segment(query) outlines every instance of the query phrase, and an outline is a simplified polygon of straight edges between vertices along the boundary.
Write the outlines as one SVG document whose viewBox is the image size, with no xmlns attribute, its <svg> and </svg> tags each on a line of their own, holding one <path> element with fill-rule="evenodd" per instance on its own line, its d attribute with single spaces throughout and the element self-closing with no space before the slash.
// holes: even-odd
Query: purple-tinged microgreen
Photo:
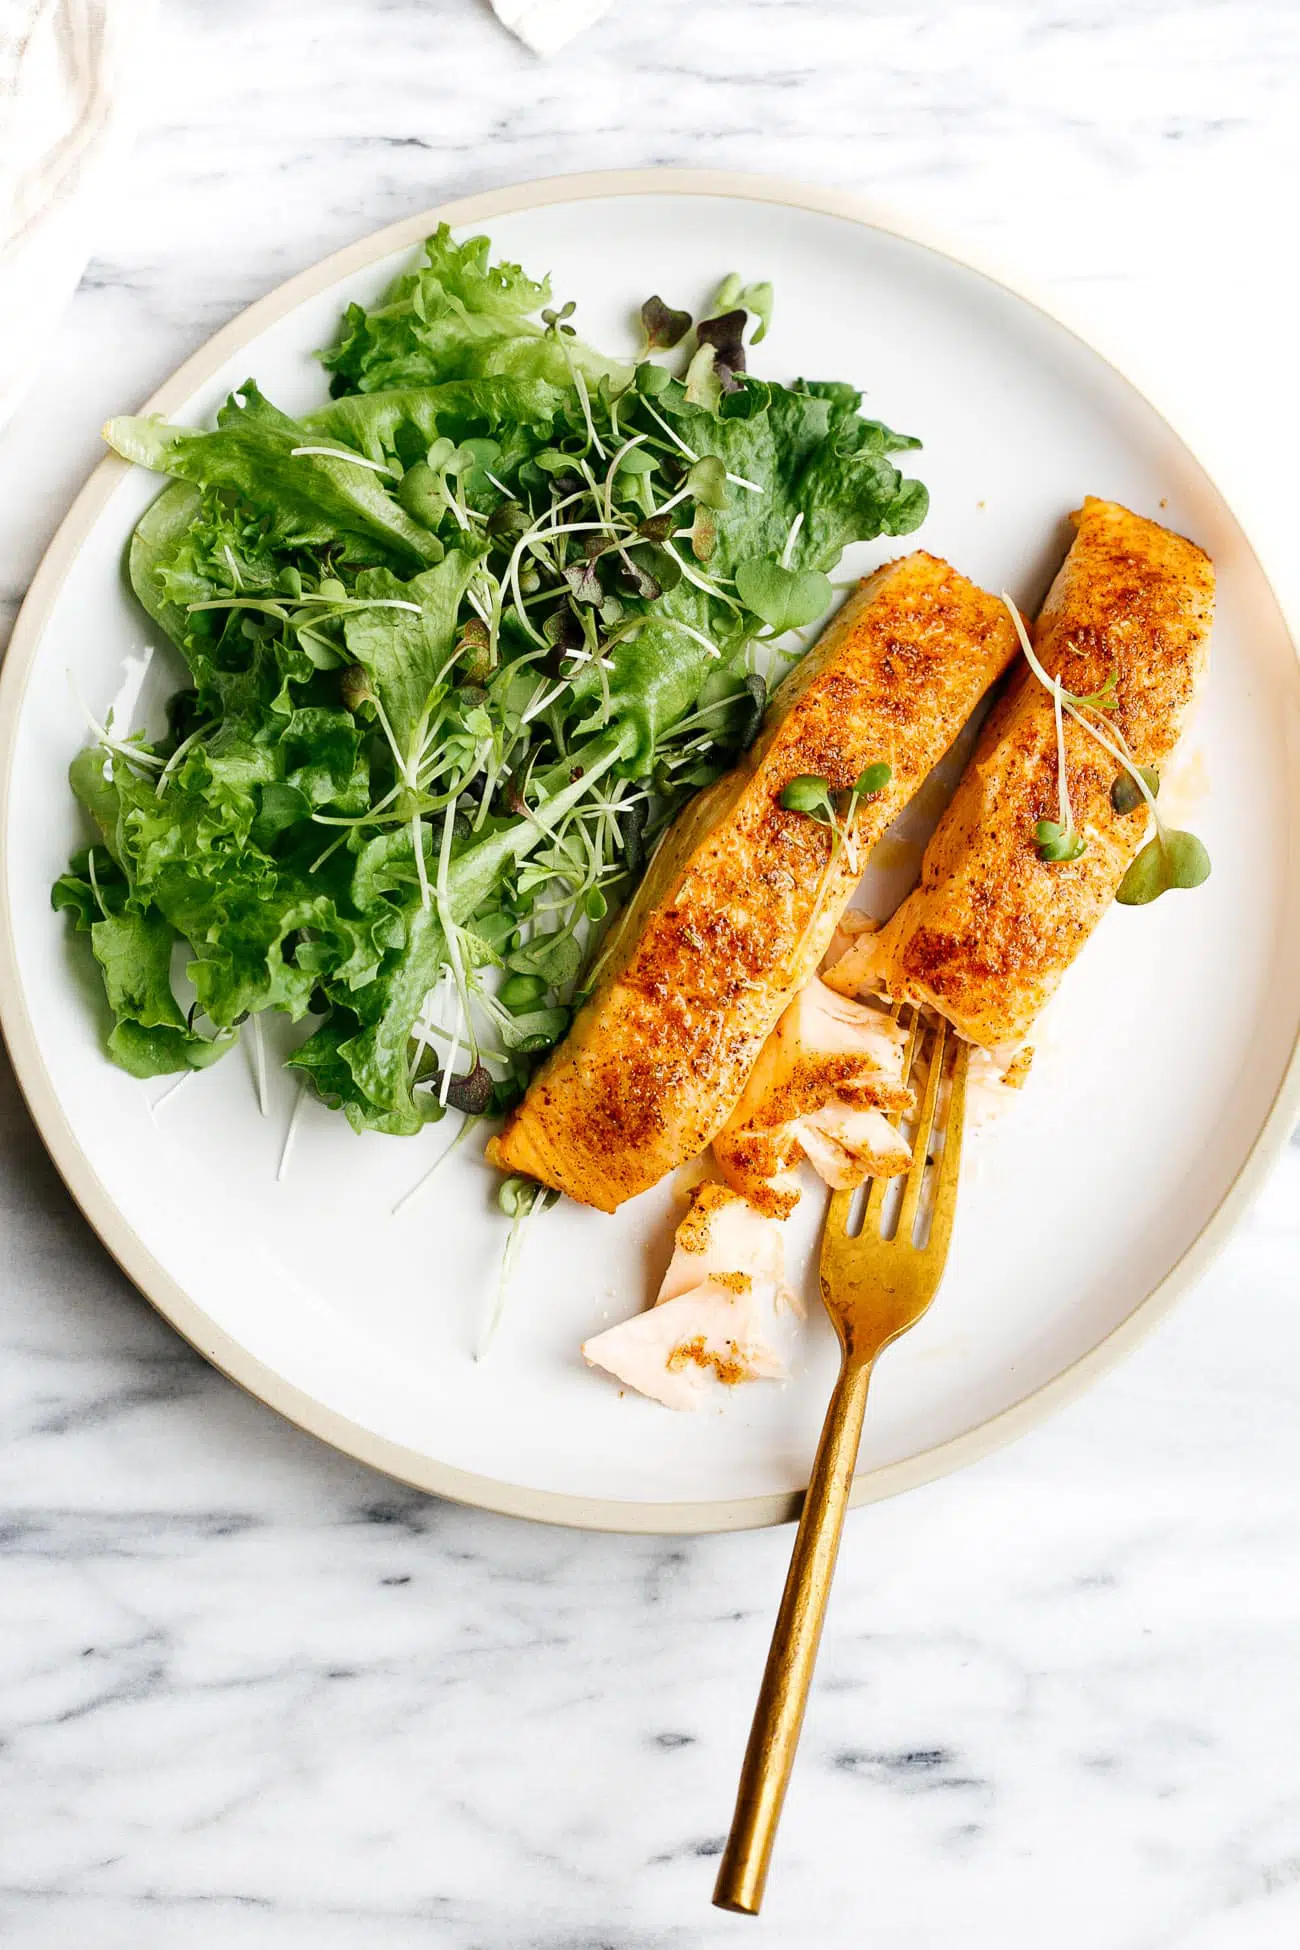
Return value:
<svg viewBox="0 0 1300 1950">
<path fill-rule="evenodd" d="M 681 342 L 690 328 L 692 321 L 690 312 L 671 308 L 656 294 L 646 300 L 640 309 L 640 317 L 648 351 L 671 350 Z"/>
<path fill-rule="evenodd" d="M 675 531 L 671 512 L 662 509 L 653 515 L 645 517 L 637 526 L 637 535 L 656 544 L 662 544 L 671 538 Z"/>
<path fill-rule="evenodd" d="M 443 1098 L 444 1073 L 435 1070 L 431 1083 L 441 1102 L 445 1102 L 446 1106 L 470 1116 L 480 1116 L 487 1110 L 495 1081 L 480 1058 L 469 1071 L 446 1075 L 446 1094 Z"/>
<path fill-rule="evenodd" d="M 604 599 L 604 590 L 596 570 L 596 563 L 605 552 L 603 538 L 592 536 L 584 540 L 582 560 L 566 565 L 563 574 L 575 600 L 584 604 L 598 606 Z"/>
<path fill-rule="evenodd" d="M 701 321 L 695 330 L 699 348 L 711 347 L 715 356 L 711 364 L 719 387 L 718 402 L 722 394 L 740 390 L 739 376 L 746 371 L 746 359 L 743 334 L 748 320 L 746 310 L 738 308 Z"/>
<path fill-rule="evenodd" d="M 620 547 L 617 552 L 623 578 L 632 593 L 646 600 L 657 600 L 663 593 L 662 586 L 647 564 L 638 560 L 624 547 Z"/>
<path fill-rule="evenodd" d="M 739 308 L 754 316 L 759 323 L 749 342 L 754 346 L 762 341 L 770 325 L 773 306 L 773 288 L 770 282 L 764 281 L 743 285 L 738 274 L 732 272 L 721 282 L 708 307 L 708 316 L 713 317 Z"/>
</svg>

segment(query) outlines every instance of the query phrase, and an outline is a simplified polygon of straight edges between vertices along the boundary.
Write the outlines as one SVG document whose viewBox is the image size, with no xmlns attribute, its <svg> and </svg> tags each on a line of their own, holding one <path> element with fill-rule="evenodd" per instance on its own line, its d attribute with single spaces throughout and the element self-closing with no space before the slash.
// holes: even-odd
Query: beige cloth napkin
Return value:
<svg viewBox="0 0 1300 1950">
<path fill-rule="evenodd" d="M 9 418 L 31 380 L 91 252 L 95 214 L 112 183 L 111 163 L 128 141 L 156 0 L 0 0 L 0 426 Z"/>
<path fill-rule="evenodd" d="M 505 26 L 539 56 L 549 57 L 609 11 L 613 0 L 491 0 L 492 7 Z"/>
</svg>

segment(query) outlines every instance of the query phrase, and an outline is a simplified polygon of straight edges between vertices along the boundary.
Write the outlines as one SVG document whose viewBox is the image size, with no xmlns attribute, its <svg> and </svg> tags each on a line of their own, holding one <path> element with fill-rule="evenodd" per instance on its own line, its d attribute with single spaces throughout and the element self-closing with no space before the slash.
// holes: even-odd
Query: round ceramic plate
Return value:
<svg viewBox="0 0 1300 1950">
<path fill-rule="evenodd" d="M 1215 863 L 1204 890 L 1108 915 L 1066 980 L 1028 1087 L 1010 1115 L 970 1144 L 949 1273 L 934 1309 L 880 1364 L 855 1492 L 860 1500 L 899 1489 L 967 1461 L 1060 1403 L 1123 1348 L 1196 1273 L 1240 1212 L 1293 1115 L 1300 972 L 1300 847 L 1278 843 L 1295 826 L 1300 677 L 1289 633 L 1250 545 L 1198 462 L 1133 386 L 1061 324 L 1011 289 L 830 194 L 748 179 L 670 173 L 563 180 L 479 197 L 385 231 L 288 284 L 235 321 L 163 388 L 150 407 L 198 423 L 250 372 L 290 412 L 326 397 L 314 356 L 348 300 L 374 300 L 437 218 L 490 232 L 496 252 L 546 272 L 596 344 L 631 352 L 634 309 L 651 290 L 696 307 L 727 271 L 774 280 L 777 314 L 755 369 L 849 379 L 865 390 L 867 411 L 920 436 L 933 511 L 917 540 L 983 585 L 1034 607 L 1067 544 L 1066 518 L 1087 492 L 1117 499 L 1190 535 L 1210 551 L 1221 578 L 1212 678 L 1179 789 Z M 316 1102 L 306 1102 L 284 1178 L 277 1176 L 297 1086 L 274 1070 L 263 1118 L 242 1049 L 163 1100 L 169 1082 L 137 1083 L 107 1062 L 89 961 L 49 906 L 49 886 L 82 834 L 64 774 L 85 733 L 70 687 L 103 709 L 150 633 L 121 578 L 122 547 L 159 483 L 106 459 L 60 530 L 18 622 L 0 692 L 0 764 L 3 770 L 4 1023 L 26 1095 L 59 1168 L 92 1224 L 148 1298 L 211 1360 L 273 1407 L 355 1456 L 429 1489 L 505 1511 L 590 1526 L 688 1531 L 765 1523 L 790 1515 L 806 1474 L 834 1371 L 833 1338 L 815 1303 L 793 1342 L 791 1380 L 745 1388 L 690 1416 L 623 1394 L 579 1359 L 582 1338 L 648 1301 L 681 1204 L 669 1183 L 609 1218 L 563 1202 L 528 1230 L 505 1320 L 486 1360 L 472 1355 L 495 1286 L 503 1232 L 488 1168 L 464 1145 L 394 1214 L 450 1137 L 446 1123 L 409 1140 L 357 1136 Z M 795 1268 L 811 1262 L 820 1200 L 810 1189 L 796 1221 Z M 176 679 L 160 654 L 145 685 L 146 714 Z M 916 863 L 915 829 L 891 850 L 895 877 Z M 898 548 L 858 549 L 848 567 L 865 570 Z"/>
</svg>

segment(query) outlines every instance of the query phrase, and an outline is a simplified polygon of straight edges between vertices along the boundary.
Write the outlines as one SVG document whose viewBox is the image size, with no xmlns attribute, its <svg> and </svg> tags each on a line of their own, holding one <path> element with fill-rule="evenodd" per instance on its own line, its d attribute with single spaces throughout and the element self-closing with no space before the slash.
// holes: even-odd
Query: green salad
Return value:
<svg viewBox="0 0 1300 1950">
<path fill-rule="evenodd" d="M 585 345 L 547 287 L 443 227 L 378 306 L 351 305 L 328 352 L 329 404 L 295 420 L 248 383 L 222 407 L 212 431 L 123 417 L 105 429 L 116 452 L 172 478 L 134 531 L 128 567 L 134 594 L 184 660 L 164 738 L 97 721 L 69 776 L 96 834 L 56 883 L 52 898 L 87 936 L 108 997 L 108 1054 L 140 1078 L 207 1065 L 230 1049 L 248 1018 L 276 1009 L 308 1030 L 289 1061 L 357 1129 L 410 1134 L 451 1107 L 473 1114 L 507 1109 L 566 1026 L 598 963 L 603 924 L 634 887 L 658 838 L 684 800 L 730 765 L 757 735 L 778 640 L 819 620 L 834 596 L 828 576 L 848 543 L 917 528 L 928 496 L 890 457 L 919 443 L 859 414 L 860 394 L 841 382 L 772 383 L 746 371 L 746 346 L 763 338 L 772 292 L 728 278 L 699 322 L 653 298 L 642 307 L 643 358 L 622 364 Z"/>
</svg>

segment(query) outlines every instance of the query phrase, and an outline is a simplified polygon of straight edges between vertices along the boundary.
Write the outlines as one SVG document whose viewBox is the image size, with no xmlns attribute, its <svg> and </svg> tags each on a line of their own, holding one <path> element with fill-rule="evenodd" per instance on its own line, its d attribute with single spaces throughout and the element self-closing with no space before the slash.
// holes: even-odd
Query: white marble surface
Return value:
<svg viewBox="0 0 1300 1950">
<path fill-rule="evenodd" d="M 788 1532 L 680 1542 L 555 1533 L 478 1515 L 399 1490 L 298 1435 L 203 1366 L 128 1288 L 69 1205 L 7 1080 L 0 1089 L 1 1510 L 0 1941 L 27 1950 L 424 1950 L 709 1950 L 740 1937 L 792 1950 L 947 1950 L 1262 1950 L 1300 1937 L 1300 1309 L 1300 1150 L 1294 1148 L 1217 1268 L 1138 1356 L 1050 1427 L 959 1477 L 853 1517 L 766 1913 L 756 1925 L 708 1910 L 713 1864 L 789 1542 Z M 1225 485 L 1287 568 L 1299 419 L 1290 210 L 1300 155 L 1300 14 L 1288 0 L 1103 0 L 970 6 L 922 0 L 629 0 L 552 66 L 538 67 L 473 0 L 168 0 L 144 131 L 87 277 L 32 396 L 0 443 L 0 595 L 10 616 L 60 514 L 95 457 L 97 423 L 136 402 L 234 310 L 328 249 L 450 193 L 558 170 L 663 162 L 774 170 L 864 190 L 1023 268 L 1117 347 L 1192 424 Z"/>
</svg>

